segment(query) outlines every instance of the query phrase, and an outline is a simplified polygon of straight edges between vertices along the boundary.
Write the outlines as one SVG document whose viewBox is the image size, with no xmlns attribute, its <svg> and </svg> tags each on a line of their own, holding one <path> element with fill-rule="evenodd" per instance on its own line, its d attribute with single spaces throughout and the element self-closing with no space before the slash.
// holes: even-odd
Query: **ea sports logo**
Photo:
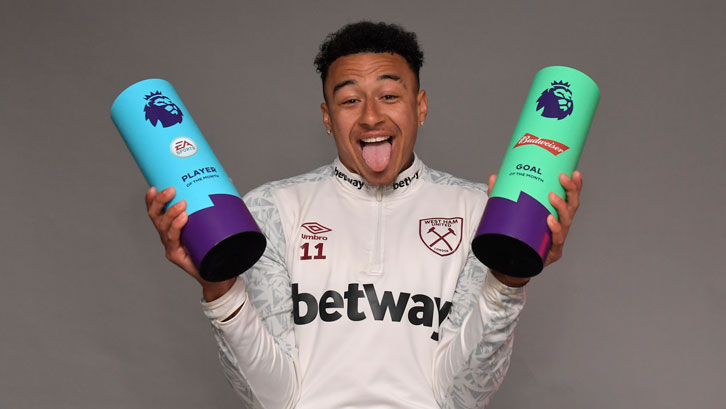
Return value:
<svg viewBox="0 0 726 409">
<path fill-rule="evenodd" d="M 170 146 L 170 150 L 173 155 L 182 158 L 189 157 L 197 153 L 198 149 L 196 145 L 193 140 L 187 137 L 182 136 L 173 140 Z"/>
</svg>

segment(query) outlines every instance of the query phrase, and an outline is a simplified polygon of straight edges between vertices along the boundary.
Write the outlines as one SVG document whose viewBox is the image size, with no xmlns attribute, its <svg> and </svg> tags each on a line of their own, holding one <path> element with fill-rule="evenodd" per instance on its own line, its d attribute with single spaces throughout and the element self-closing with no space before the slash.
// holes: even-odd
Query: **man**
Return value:
<svg viewBox="0 0 726 409">
<path fill-rule="evenodd" d="M 234 388 L 249 407 L 278 408 L 390 408 L 482 407 L 500 384 L 508 366 L 514 326 L 523 305 L 526 280 L 489 272 L 471 253 L 470 244 L 486 203 L 486 188 L 428 168 L 413 153 L 418 127 L 423 126 L 428 110 L 426 91 L 419 89 L 419 72 L 423 59 L 414 35 L 394 25 L 363 22 L 345 26 L 326 38 L 315 61 L 323 83 L 322 118 L 327 131 L 335 140 L 339 156 L 332 164 L 303 175 L 261 186 L 246 195 L 244 199 L 269 241 L 261 261 L 239 278 L 219 283 L 207 283 L 199 275 L 178 238 L 187 218 L 183 201 L 162 214 L 162 208 L 174 195 L 173 190 L 149 190 L 146 199 L 150 216 L 160 234 L 168 258 L 201 282 L 205 312 L 212 322 L 224 370 Z M 567 192 L 567 202 L 551 195 L 561 223 L 552 217 L 547 221 L 553 233 L 553 245 L 546 264 L 558 259 L 579 200 L 582 180 L 577 171 L 571 180 L 562 174 L 561 181 Z"/>
</svg>

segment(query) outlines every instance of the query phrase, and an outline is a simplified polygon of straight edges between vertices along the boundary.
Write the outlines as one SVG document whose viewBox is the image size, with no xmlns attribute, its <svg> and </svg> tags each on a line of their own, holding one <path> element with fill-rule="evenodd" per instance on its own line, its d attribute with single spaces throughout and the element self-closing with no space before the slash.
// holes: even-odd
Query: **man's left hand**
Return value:
<svg viewBox="0 0 726 409">
<path fill-rule="evenodd" d="M 550 214 L 547 219 L 547 223 L 552 233 L 552 244 L 545 260 L 544 266 L 546 266 L 560 259 L 562 256 L 564 244 L 576 212 L 579 207 L 580 202 L 579 198 L 583 183 L 581 174 L 577 169 L 573 173 L 572 179 L 562 172 L 559 176 L 559 181 L 566 191 L 566 200 L 562 199 L 553 192 L 550 192 L 549 197 L 550 202 L 557 211 L 559 216 L 559 221 L 554 216 Z M 526 284 L 530 278 L 520 278 L 508 276 L 497 272 L 492 271 L 492 274 L 500 281 L 509 286 L 516 287 Z M 490 176 L 489 181 L 489 191 L 493 188 L 497 175 L 495 174 Z"/>
<path fill-rule="evenodd" d="M 550 192 L 549 197 L 550 202 L 557 211 L 559 216 L 559 222 L 553 215 L 549 215 L 547 219 L 547 223 L 552 233 L 552 244 L 545 261 L 544 265 L 546 266 L 560 259 L 562 256 L 563 247 L 574 217 L 580 203 L 579 197 L 582 189 L 582 175 L 577 169 L 573 173 L 572 179 L 562 172 L 559 176 L 559 182 L 565 188 L 566 194 L 566 200 L 562 199 L 553 192 Z"/>
</svg>

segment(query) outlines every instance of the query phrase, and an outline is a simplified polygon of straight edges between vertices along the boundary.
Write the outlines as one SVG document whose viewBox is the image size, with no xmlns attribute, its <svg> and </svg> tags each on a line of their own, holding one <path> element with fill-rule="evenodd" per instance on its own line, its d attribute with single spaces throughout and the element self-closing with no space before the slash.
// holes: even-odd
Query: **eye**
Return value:
<svg viewBox="0 0 726 409">
<path fill-rule="evenodd" d="M 352 104 L 358 101 L 358 100 L 354 98 L 350 98 L 342 101 L 341 104 L 345 105 L 348 104 Z"/>
<path fill-rule="evenodd" d="M 382 97 L 383 100 L 388 101 L 393 101 L 397 99 L 399 97 L 396 95 L 387 94 Z"/>
</svg>

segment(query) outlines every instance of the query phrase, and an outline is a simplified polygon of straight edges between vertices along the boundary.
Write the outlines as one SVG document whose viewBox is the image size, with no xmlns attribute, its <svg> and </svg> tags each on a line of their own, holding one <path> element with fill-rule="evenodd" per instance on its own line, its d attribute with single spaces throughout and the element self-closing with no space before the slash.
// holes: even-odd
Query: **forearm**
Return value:
<svg viewBox="0 0 726 409">
<path fill-rule="evenodd" d="M 235 284 L 237 277 L 231 279 L 219 282 L 211 282 L 201 279 L 200 278 L 199 282 L 202 287 L 202 293 L 204 301 L 209 302 L 216 300 L 221 297 L 228 292 L 231 287 Z"/>
<path fill-rule="evenodd" d="M 435 378 L 435 393 L 442 407 L 483 407 L 487 402 L 491 394 L 497 390 L 508 368 L 512 345 L 514 328 L 524 303 L 524 289 L 509 287 L 500 282 L 491 274 L 487 274 L 482 289 L 469 313 L 458 328 L 453 322 L 446 322 L 442 328 L 442 341 L 437 352 L 434 371 Z"/>
<path fill-rule="evenodd" d="M 291 408 L 297 400 L 299 390 L 295 359 L 286 348 L 280 346 L 273 336 L 265 327 L 258 313 L 247 296 L 241 278 L 227 293 L 212 302 L 204 303 L 205 313 L 211 320 L 220 352 L 220 358 L 225 374 L 236 392 L 248 406 L 256 408 Z M 293 343 L 295 339 L 287 340 L 286 337 L 292 337 L 292 326 L 278 326 L 283 332 L 276 334 L 283 344 Z M 270 321 L 280 317 L 268 317 Z"/>
<path fill-rule="evenodd" d="M 490 274 L 494 276 L 498 281 L 509 287 L 522 287 L 527 284 L 530 280 L 530 278 L 524 278 L 509 276 L 489 269 Z"/>
</svg>

